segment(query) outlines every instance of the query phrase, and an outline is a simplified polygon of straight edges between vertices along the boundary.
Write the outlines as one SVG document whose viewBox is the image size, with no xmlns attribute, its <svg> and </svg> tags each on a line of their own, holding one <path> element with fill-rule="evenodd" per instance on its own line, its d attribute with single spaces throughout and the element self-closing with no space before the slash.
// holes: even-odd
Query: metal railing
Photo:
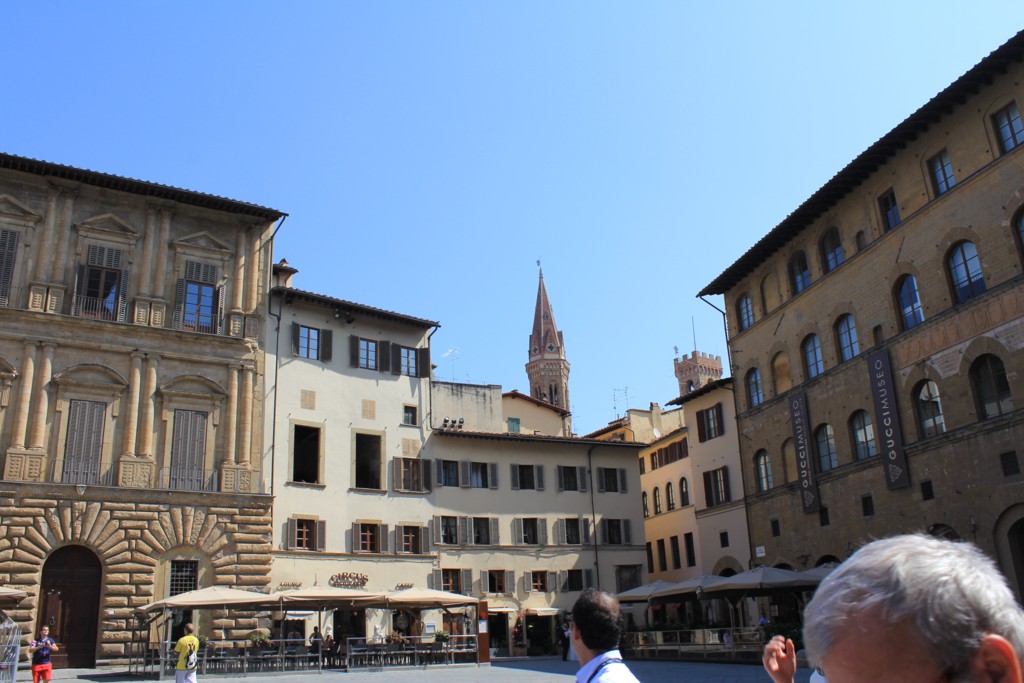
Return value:
<svg viewBox="0 0 1024 683">
<path fill-rule="evenodd" d="M 218 471 L 194 468 L 172 467 L 158 469 L 157 482 L 157 488 L 184 491 L 219 491 Z"/>
<path fill-rule="evenodd" d="M 72 315 L 79 317 L 83 317 L 113 321 L 120 321 L 120 316 L 119 312 L 120 308 L 119 301 L 116 297 L 112 303 L 106 299 L 78 295 L 73 298 Z"/>
<path fill-rule="evenodd" d="M 87 459 L 65 459 L 63 460 L 54 460 L 51 464 L 49 475 L 49 481 L 55 483 L 111 486 L 115 485 L 116 473 L 110 462 Z"/>
<path fill-rule="evenodd" d="M 621 641 L 620 649 L 624 655 L 636 658 L 683 658 L 687 656 L 722 656 L 734 658 L 743 653 L 761 653 L 765 642 L 764 629 L 753 627 L 692 629 L 688 630 L 653 630 L 624 633 Z"/>
<path fill-rule="evenodd" d="M 346 639 L 344 656 L 346 670 L 366 668 L 371 669 L 381 669 L 389 667 L 410 666 L 423 667 L 433 665 L 442 665 L 458 663 L 479 663 L 477 635 L 473 634 L 453 635 L 444 640 L 438 640 L 434 635 L 414 636 L 406 636 L 399 640 L 389 642 L 379 639 L 354 637 Z"/>
</svg>

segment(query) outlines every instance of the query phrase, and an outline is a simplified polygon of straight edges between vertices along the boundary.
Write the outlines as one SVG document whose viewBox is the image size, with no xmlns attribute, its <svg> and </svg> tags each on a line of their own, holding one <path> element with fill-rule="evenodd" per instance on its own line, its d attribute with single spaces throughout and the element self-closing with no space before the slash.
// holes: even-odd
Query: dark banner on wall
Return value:
<svg viewBox="0 0 1024 683">
<path fill-rule="evenodd" d="M 818 512 L 820 508 L 820 500 L 812 461 L 806 396 L 805 392 L 799 392 L 789 397 L 789 405 L 801 494 L 802 509 L 804 513 L 811 513 Z"/>
<path fill-rule="evenodd" d="M 877 430 L 877 436 L 881 449 L 887 487 L 891 490 L 910 487 L 910 479 L 902 439 L 891 368 L 887 350 L 881 349 L 867 356 L 872 394 L 875 410 Z"/>
</svg>

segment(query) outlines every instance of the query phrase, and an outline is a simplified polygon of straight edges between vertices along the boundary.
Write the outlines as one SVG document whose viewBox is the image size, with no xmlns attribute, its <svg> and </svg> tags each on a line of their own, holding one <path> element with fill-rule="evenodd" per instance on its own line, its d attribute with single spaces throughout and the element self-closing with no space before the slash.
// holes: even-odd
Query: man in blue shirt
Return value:
<svg viewBox="0 0 1024 683">
<path fill-rule="evenodd" d="M 624 621 L 618 601 L 609 593 L 593 588 L 587 588 L 572 607 L 571 644 L 581 663 L 581 667 L 576 676 L 577 683 L 639 683 L 624 663 L 618 650 Z"/>
<path fill-rule="evenodd" d="M 41 629 L 39 638 L 30 643 L 29 651 L 32 655 L 32 661 L 31 670 L 34 683 L 52 680 L 52 666 L 50 658 L 51 653 L 60 650 L 53 639 L 49 637 L 49 627 L 44 625 Z"/>
</svg>

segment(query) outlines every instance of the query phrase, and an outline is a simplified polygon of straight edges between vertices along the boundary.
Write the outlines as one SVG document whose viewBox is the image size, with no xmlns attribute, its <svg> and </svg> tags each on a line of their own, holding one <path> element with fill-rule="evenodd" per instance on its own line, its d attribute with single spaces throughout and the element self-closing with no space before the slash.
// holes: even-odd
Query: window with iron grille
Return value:
<svg viewBox="0 0 1024 683">
<path fill-rule="evenodd" d="M 173 596 L 198 589 L 198 580 L 199 562 L 196 560 L 172 560 L 170 564 L 169 589 L 169 596 Z"/>
</svg>

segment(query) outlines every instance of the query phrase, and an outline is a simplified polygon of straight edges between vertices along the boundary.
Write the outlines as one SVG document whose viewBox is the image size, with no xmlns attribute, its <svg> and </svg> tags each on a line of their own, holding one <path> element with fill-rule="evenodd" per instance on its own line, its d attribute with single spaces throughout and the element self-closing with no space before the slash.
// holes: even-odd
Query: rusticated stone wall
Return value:
<svg viewBox="0 0 1024 683">
<path fill-rule="evenodd" d="M 36 625 L 43 569 L 46 559 L 56 548 L 76 544 L 95 552 L 102 565 L 103 573 L 98 620 L 97 660 L 122 660 L 126 657 L 134 611 L 138 607 L 166 597 L 166 587 L 158 594 L 161 572 L 166 576 L 168 554 L 185 552 L 198 557 L 209 569 L 200 580 L 200 587 L 219 585 L 262 591 L 270 589 L 271 497 L 29 484 L 0 483 L 0 584 L 27 591 L 30 596 L 8 613 L 19 625 L 25 635 L 22 643 L 26 646 Z M 218 612 L 207 617 L 210 628 L 221 629 L 228 638 L 241 638 L 256 626 L 255 620 Z"/>
</svg>

